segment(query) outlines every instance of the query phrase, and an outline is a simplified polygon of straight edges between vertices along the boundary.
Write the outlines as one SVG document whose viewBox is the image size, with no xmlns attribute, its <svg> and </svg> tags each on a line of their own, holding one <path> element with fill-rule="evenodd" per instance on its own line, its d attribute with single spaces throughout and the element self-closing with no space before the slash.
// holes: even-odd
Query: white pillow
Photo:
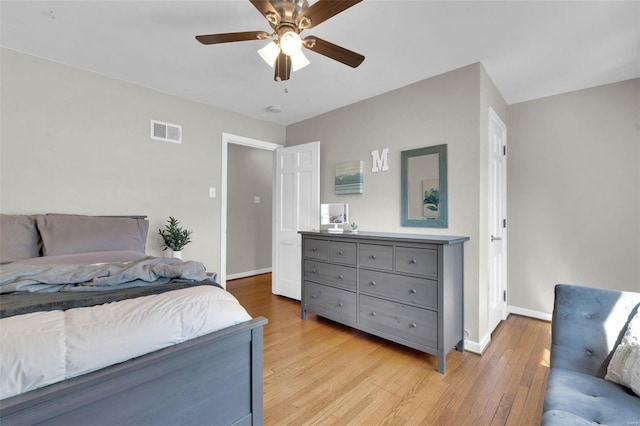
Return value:
<svg viewBox="0 0 640 426">
<path fill-rule="evenodd" d="M 615 350 L 612 358 L 609 364 L 607 373 L 605 379 L 625 386 L 631 388 L 636 395 L 640 396 L 640 309 L 631 320 L 625 333 L 620 343 Z"/>
</svg>

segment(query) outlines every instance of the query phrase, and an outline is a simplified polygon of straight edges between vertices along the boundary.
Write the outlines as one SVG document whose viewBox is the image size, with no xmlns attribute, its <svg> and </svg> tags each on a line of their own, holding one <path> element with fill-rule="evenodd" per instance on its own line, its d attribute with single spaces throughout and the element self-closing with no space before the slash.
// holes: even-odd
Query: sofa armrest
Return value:
<svg viewBox="0 0 640 426">
<path fill-rule="evenodd" d="M 555 288 L 555 297 L 552 321 L 551 366 L 572 370 L 598 377 L 604 377 L 613 350 L 623 335 L 628 323 L 638 309 L 640 302 L 640 293 L 626 292 L 593 288 L 564 284 L 558 284 Z"/>
</svg>

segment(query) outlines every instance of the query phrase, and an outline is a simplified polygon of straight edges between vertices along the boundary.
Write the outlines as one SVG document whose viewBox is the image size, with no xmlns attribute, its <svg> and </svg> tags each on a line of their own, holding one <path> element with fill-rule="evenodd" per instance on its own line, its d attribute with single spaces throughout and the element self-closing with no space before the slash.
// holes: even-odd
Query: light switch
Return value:
<svg viewBox="0 0 640 426">
<path fill-rule="evenodd" d="M 259 204 L 261 201 L 260 196 L 255 196 L 253 197 L 253 201 L 255 204 Z"/>
<path fill-rule="evenodd" d="M 209 197 L 211 198 L 215 198 L 216 196 L 216 188 L 214 187 L 210 187 L 209 190 Z"/>
</svg>

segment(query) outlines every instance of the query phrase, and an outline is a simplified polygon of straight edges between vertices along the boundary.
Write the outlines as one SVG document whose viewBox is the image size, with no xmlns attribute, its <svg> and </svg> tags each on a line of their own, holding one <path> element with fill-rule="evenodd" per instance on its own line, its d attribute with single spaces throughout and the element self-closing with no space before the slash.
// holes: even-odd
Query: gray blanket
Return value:
<svg viewBox="0 0 640 426">
<path fill-rule="evenodd" d="M 202 285 L 221 286 L 212 280 L 199 281 L 195 282 L 180 280 L 175 280 L 167 284 L 148 287 L 140 287 L 120 289 L 109 289 L 105 291 L 81 292 L 33 293 L 22 293 L 0 294 L 0 318 L 40 311 L 65 310 L 74 308 L 85 307 L 156 294 Z"/>
<path fill-rule="evenodd" d="M 196 281 L 202 281 L 208 278 L 205 267 L 202 263 L 169 258 L 146 257 L 132 262 L 85 265 L 33 265 L 9 264 L 0 267 L 0 293 L 25 292 L 59 292 L 82 291 L 100 291 L 166 284 L 173 279 Z"/>
</svg>

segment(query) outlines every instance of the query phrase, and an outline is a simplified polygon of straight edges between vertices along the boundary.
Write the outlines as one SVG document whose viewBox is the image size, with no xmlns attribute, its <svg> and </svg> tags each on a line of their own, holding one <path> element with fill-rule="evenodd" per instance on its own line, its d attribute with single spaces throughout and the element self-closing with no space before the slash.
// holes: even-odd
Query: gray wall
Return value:
<svg viewBox="0 0 640 426">
<path fill-rule="evenodd" d="M 2 49 L 0 178 L 1 182 L 0 210 L 4 213 L 40 213 L 51 212 L 93 214 L 147 214 L 150 221 L 150 232 L 147 244 L 147 253 L 161 254 L 157 231 L 170 215 L 178 218 L 185 227 L 194 231 L 193 242 L 184 249 L 184 258 L 202 261 L 210 271 L 220 271 L 220 198 L 208 198 L 208 187 L 220 187 L 221 140 L 223 132 L 284 144 L 286 128 L 152 90 L 6 49 Z M 149 133 L 150 118 L 183 125 L 183 145 L 150 140 Z"/>
<path fill-rule="evenodd" d="M 465 327 L 469 332 L 470 340 L 477 342 L 486 332 L 487 303 L 480 303 L 480 298 L 486 298 L 486 273 L 488 258 L 480 243 L 481 218 L 486 214 L 480 210 L 486 203 L 480 197 L 487 192 L 487 183 L 480 180 L 487 175 L 486 167 L 480 164 L 481 152 L 488 150 L 487 135 L 481 136 L 481 122 L 487 120 L 489 104 L 495 103 L 494 108 L 499 114 L 504 112 L 506 106 L 480 64 L 474 64 L 319 116 L 287 127 L 287 146 L 317 140 L 321 141 L 321 203 L 336 202 L 349 204 L 351 221 L 357 222 L 360 230 L 432 234 L 466 235 L 472 239 L 465 244 Z M 400 205 L 400 151 L 448 143 L 449 229 L 402 227 Z M 364 159 L 364 194 L 335 196 L 333 181 L 336 163 Z M 389 148 L 389 171 L 372 173 L 371 150 Z"/>
<path fill-rule="evenodd" d="M 509 304 L 537 311 L 551 312 L 554 285 L 561 282 L 640 292 L 640 79 L 628 81 L 517 104 L 509 106 L 508 207 L 510 221 L 509 232 Z"/>
<path fill-rule="evenodd" d="M 272 242 L 272 196 L 273 152 L 266 150 L 233 144 L 228 144 L 227 213 L 227 274 L 239 274 L 267 269 L 271 268 L 272 260 L 271 256 Z M 254 203 L 254 196 L 260 196 L 260 204 Z"/>
</svg>

